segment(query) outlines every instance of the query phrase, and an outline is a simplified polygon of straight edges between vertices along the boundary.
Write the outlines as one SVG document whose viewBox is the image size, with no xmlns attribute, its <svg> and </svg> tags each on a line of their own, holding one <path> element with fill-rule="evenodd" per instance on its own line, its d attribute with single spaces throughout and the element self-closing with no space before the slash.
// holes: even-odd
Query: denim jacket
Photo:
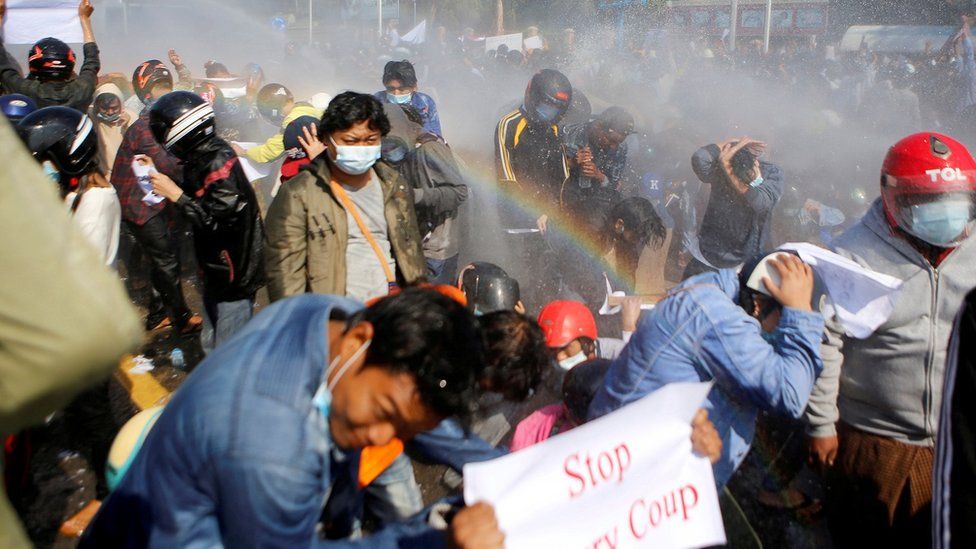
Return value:
<svg viewBox="0 0 976 549">
<path fill-rule="evenodd" d="M 318 521 L 340 471 L 348 471 L 348 460 L 356 457 L 337 449 L 330 436 L 327 417 L 312 401 L 322 383 L 329 356 L 327 338 L 328 322 L 335 312 L 341 319 L 362 306 L 340 297 L 307 294 L 278 302 L 257 315 L 240 333 L 209 355 L 185 381 L 156 423 L 119 487 L 110 495 L 84 537 L 81 547 L 426 547 L 443 545 L 443 534 L 421 524 L 395 525 L 356 541 L 323 541 L 317 534 Z"/>
<path fill-rule="evenodd" d="M 752 441 L 758 412 L 764 410 L 797 418 L 803 413 L 814 383 L 822 368 L 820 345 L 824 322 L 819 314 L 785 308 L 771 344 L 764 339 L 759 323 L 738 305 L 739 284 L 735 270 L 722 270 L 693 277 L 673 290 L 668 298 L 640 320 L 638 327 L 624 351 L 611 365 L 604 384 L 598 391 L 590 407 L 590 419 L 605 415 L 670 383 L 714 380 L 715 384 L 705 406 L 723 441 L 722 457 L 714 467 L 716 483 L 723 487 L 747 454 Z"/>
</svg>

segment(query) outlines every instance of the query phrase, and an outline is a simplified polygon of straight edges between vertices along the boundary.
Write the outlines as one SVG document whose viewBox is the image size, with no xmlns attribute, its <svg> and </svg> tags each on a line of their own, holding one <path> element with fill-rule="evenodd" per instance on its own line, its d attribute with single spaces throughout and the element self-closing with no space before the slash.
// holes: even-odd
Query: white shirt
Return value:
<svg viewBox="0 0 976 549">
<path fill-rule="evenodd" d="M 106 265 L 114 268 L 117 257 L 121 224 L 121 208 L 115 189 L 111 187 L 94 187 L 87 190 L 82 196 L 77 208 L 73 213 L 73 218 L 78 227 L 95 249 Z M 71 193 L 64 199 L 69 208 L 74 201 L 77 193 Z"/>
</svg>

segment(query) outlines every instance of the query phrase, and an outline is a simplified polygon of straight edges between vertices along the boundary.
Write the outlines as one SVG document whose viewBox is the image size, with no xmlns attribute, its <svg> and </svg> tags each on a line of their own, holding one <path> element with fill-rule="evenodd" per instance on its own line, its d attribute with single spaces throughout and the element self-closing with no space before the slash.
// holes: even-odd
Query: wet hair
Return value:
<svg viewBox="0 0 976 549">
<path fill-rule="evenodd" d="M 324 139 L 333 132 L 347 130 L 360 122 L 367 121 L 370 129 L 380 131 L 384 137 L 390 132 L 391 126 L 380 102 L 370 95 L 348 91 L 340 94 L 333 98 L 322 117 L 319 129 L 319 137 Z"/>
<path fill-rule="evenodd" d="M 394 80 L 399 81 L 403 86 L 410 87 L 417 86 L 417 79 L 414 67 L 410 62 L 406 60 L 400 61 L 390 61 L 385 65 L 382 80 L 383 84 L 385 85 Z"/>
<path fill-rule="evenodd" d="M 229 72 L 224 64 L 214 61 L 209 61 L 204 65 L 205 71 L 205 76 L 208 78 L 212 78 L 217 77 L 224 74 L 229 74 Z"/>
<path fill-rule="evenodd" d="M 731 160 L 731 165 L 734 175 L 741 181 L 747 184 L 752 182 L 755 177 L 755 162 L 757 157 L 747 149 L 743 148 L 734 155 Z"/>
<path fill-rule="evenodd" d="M 596 393 L 603 384 L 611 363 L 611 361 L 604 359 L 593 359 L 579 364 L 567 372 L 563 381 L 562 392 L 564 404 L 573 422 L 580 425 L 587 421 L 589 407 Z"/>
<path fill-rule="evenodd" d="M 648 245 L 656 248 L 662 245 L 667 235 L 666 230 L 652 203 L 643 197 L 631 197 L 623 200 L 614 205 L 606 219 L 605 236 L 612 236 L 614 232 L 614 225 L 618 219 L 623 221 L 625 229 L 633 231 L 637 234 L 637 245 L 638 249 Z"/>
<path fill-rule="evenodd" d="M 542 330 L 534 320 L 512 311 L 499 311 L 482 315 L 479 319 L 486 346 L 486 359 L 487 365 L 482 378 L 492 392 L 499 393 L 508 400 L 516 402 L 523 401 L 533 393 L 541 381 L 544 371 L 551 366 L 551 356 L 548 354 Z"/>
<path fill-rule="evenodd" d="M 400 104 L 399 107 L 404 113 L 407 119 L 411 122 L 418 125 L 423 126 L 424 122 L 423 118 L 419 110 L 411 105 L 407 104 Z"/>
<path fill-rule="evenodd" d="M 456 301 L 430 288 L 408 287 L 396 294 L 382 299 L 349 319 L 348 325 L 352 326 L 361 321 L 371 322 L 375 334 L 366 356 L 366 364 L 386 369 L 394 373 L 406 373 L 414 378 L 421 401 L 439 416 L 457 418 L 466 424 L 481 393 L 478 383 L 485 371 L 485 357 L 482 333 L 474 316 Z"/>
</svg>

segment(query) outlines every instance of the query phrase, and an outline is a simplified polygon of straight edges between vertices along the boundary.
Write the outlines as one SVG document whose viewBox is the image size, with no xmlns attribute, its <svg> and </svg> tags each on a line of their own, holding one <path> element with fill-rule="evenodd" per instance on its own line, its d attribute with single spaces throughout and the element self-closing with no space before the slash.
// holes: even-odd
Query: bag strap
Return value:
<svg viewBox="0 0 976 549">
<path fill-rule="evenodd" d="M 383 270 L 388 282 L 391 293 L 397 286 L 396 277 L 389 265 L 379 245 L 371 232 L 366 225 L 358 209 L 349 197 L 345 189 L 340 185 L 334 181 L 330 181 L 330 185 L 331 189 L 345 209 L 351 214 L 360 230 L 372 248 Z"/>
</svg>

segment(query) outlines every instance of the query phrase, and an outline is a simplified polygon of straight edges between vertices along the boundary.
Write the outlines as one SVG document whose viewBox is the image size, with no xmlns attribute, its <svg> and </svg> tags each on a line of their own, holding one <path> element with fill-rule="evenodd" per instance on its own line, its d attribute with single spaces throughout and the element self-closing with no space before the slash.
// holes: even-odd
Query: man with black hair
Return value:
<svg viewBox="0 0 976 549">
<path fill-rule="evenodd" d="M 418 81 L 414 67 L 410 61 L 403 60 L 401 61 L 390 61 L 385 65 L 382 80 L 385 89 L 375 93 L 374 97 L 382 103 L 413 106 L 420 113 L 425 131 L 443 137 L 438 111 L 435 101 L 428 95 L 417 91 Z"/>
<path fill-rule="evenodd" d="M 91 16 L 95 10 L 90 0 L 80 0 L 78 10 L 84 41 L 84 61 L 78 74 L 74 77 L 75 54 L 69 46 L 60 40 L 50 37 L 42 39 L 31 48 L 29 59 L 29 78 L 22 77 L 16 63 L 0 42 L 0 86 L 9 93 L 20 93 L 33 99 L 39 107 L 56 106 L 67 106 L 83 112 L 87 111 L 92 101 L 100 68 L 99 48 L 96 44 L 91 22 Z M 0 0 L 0 27 L 5 20 L 6 0 Z"/>
<path fill-rule="evenodd" d="M 474 317 L 458 303 L 431 289 L 408 288 L 365 309 L 353 301 L 334 296 L 305 295 L 277 303 L 264 310 L 229 344 L 211 353 L 162 413 L 118 488 L 112 493 L 85 534 L 81 547 L 218 545 L 232 547 L 296 546 L 389 546 L 406 543 L 415 546 L 443 545 L 446 535 L 430 527 L 422 515 L 409 524 L 392 525 L 362 539 L 331 542 L 320 539 L 317 526 L 333 486 L 364 447 L 385 445 L 397 437 L 404 441 L 437 425 L 445 417 L 467 418 L 479 392 L 477 381 L 485 366 L 482 337 Z M 452 541 L 461 547 L 500 546 L 501 538 L 489 506 L 460 509 L 451 524 Z"/>
<path fill-rule="evenodd" d="M 590 419 L 603 416 L 670 383 L 714 380 L 716 385 L 708 397 L 706 409 L 723 439 L 722 459 L 714 465 L 716 484 L 723 487 L 748 453 L 754 435 L 756 419 L 760 409 L 797 418 L 803 414 L 814 383 L 822 368 L 820 342 L 825 320 L 813 310 L 815 282 L 812 269 L 793 254 L 775 253 L 754 258 L 739 274 L 730 269 L 699 275 L 683 283 L 641 320 L 631 340 L 611 366 L 603 387 L 598 391 L 590 407 Z"/>
<path fill-rule="evenodd" d="M 767 144 L 744 137 L 702 147 L 692 156 L 692 168 L 700 180 L 711 187 L 711 193 L 698 235 L 698 249 L 691 250 L 693 256 L 683 274 L 684 280 L 702 272 L 738 267 L 747 259 L 771 247 L 771 223 L 773 211 L 783 193 L 783 176 L 780 167 L 759 159 Z"/>
<path fill-rule="evenodd" d="M 564 128 L 563 141 L 570 164 L 570 176 L 563 184 L 560 194 L 560 204 L 563 214 L 574 220 L 585 224 L 594 232 L 599 230 L 610 207 L 620 199 L 629 149 L 624 142 L 634 131 L 634 120 L 632 115 L 622 107 L 612 106 L 591 121 Z"/>
<path fill-rule="evenodd" d="M 327 149 L 278 192 L 267 214 L 266 266 L 269 279 L 269 296 L 272 301 L 307 292 L 350 296 L 364 301 L 386 295 L 399 285 L 412 282 L 423 276 L 426 271 L 410 185 L 388 163 L 380 161 L 382 137 L 390 132 L 390 124 L 381 104 L 372 96 L 346 91 L 332 100 L 319 125 L 319 137 Z"/>
</svg>

